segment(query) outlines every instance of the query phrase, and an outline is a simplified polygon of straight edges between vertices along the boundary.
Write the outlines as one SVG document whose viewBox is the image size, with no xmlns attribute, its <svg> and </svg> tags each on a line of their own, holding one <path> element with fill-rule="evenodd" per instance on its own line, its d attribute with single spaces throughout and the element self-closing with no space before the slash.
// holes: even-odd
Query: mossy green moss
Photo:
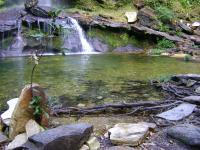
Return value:
<svg viewBox="0 0 200 150">
<path fill-rule="evenodd" d="M 110 31 L 108 32 L 107 30 L 103 30 L 95 28 L 92 28 L 92 29 L 88 31 L 88 35 L 91 37 L 97 37 L 101 39 L 102 41 L 110 46 L 110 50 L 114 50 L 113 49 L 121 46 L 125 46 L 129 44 L 132 44 L 139 47 L 145 48 L 149 47 L 149 45 L 148 40 L 141 40 L 132 35 L 130 35 L 127 33 L 121 32 L 123 33 L 118 33 Z"/>
</svg>

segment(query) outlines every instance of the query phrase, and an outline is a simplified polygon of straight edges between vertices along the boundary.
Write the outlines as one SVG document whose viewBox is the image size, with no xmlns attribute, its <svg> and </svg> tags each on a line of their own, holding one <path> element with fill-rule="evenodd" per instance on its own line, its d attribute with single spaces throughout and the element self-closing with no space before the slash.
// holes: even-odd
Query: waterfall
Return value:
<svg viewBox="0 0 200 150">
<path fill-rule="evenodd" d="M 75 19 L 69 17 L 69 18 L 71 22 L 71 26 L 76 30 L 77 30 L 81 43 L 82 47 L 82 52 L 85 53 L 92 53 L 93 52 L 93 48 L 89 43 L 86 38 L 84 33 L 81 27 Z"/>
<path fill-rule="evenodd" d="M 52 0 L 39 0 L 39 3 L 38 4 L 42 6 L 46 6 L 51 7 L 52 5 Z"/>
</svg>

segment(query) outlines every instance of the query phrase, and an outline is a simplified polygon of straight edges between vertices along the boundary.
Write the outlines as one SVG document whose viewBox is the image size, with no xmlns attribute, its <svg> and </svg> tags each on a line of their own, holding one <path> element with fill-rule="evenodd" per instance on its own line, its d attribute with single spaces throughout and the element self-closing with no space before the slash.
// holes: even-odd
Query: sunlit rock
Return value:
<svg viewBox="0 0 200 150">
<path fill-rule="evenodd" d="M 25 127 L 26 131 L 27 137 L 30 137 L 43 131 L 45 130 L 37 123 L 37 122 L 33 120 L 29 120 L 26 125 Z"/>
<path fill-rule="evenodd" d="M 95 137 L 91 136 L 89 140 L 87 141 L 87 145 L 88 145 L 90 150 L 100 150 L 100 144 L 97 138 Z"/>
<path fill-rule="evenodd" d="M 109 136 L 108 134 L 110 134 L 110 138 L 111 142 L 114 144 L 118 145 L 122 145 L 137 146 L 142 143 L 142 142 L 148 134 L 149 133 L 149 129 L 154 126 L 151 124 L 146 123 L 144 122 L 140 122 L 142 123 L 132 124 L 126 123 L 122 123 L 116 124 L 113 128 L 109 129 L 107 135 L 106 133 L 106 136 Z"/>
<path fill-rule="evenodd" d="M 9 144 L 6 148 L 6 150 L 11 150 L 21 146 L 26 143 L 27 139 L 27 137 L 26 133 L 22 133 L 24 134 L 17 135 L 11 143 L 9 143 Z"/>
<path fill-rule="evenodd" d="M 11 117 L 17 103 L 18 103 L 19 99 L 20 98 L 13 98 L 15 99 L 10 99 L 12 100 L 7 101 L 7 103 L 9 107 L 10 108 L 1 115 L 1 120 L 2 118 L 3 123 L 9 126 Z"/>
<path fill-rule="evenodd" d="M 20 133 L 26 132 L 25 131 L 25 126 L 30 119 L 31 119 L 35 120 L 34 111 L 30 106 L 30 102 L 32 101 L 32 92 L 30 84 L 23 89 L 19 98 L 19 100 L 13 112 L 11 119 L 10 125 L 9 136 L 11 139 L 13 138 Z M 35 84 L 32 85 L 33 91 L 33 95 L 41 98 L 41 102 L 40 106 L 44 111 L 48 112 L 46 105 L 47 101 L 47 98 L 43 90 L 39 85 Z M 44 114 L 43 113 L 41 117 L 38 121 L 41 125 L 46 126 L 48 125 L 48 119 L 46 115 Z"/>
<path fill-rule="evenodd" d="M 127 18 L 128 19 L 128 23 L 134 23 L 137 19 L 137 12 L 136 11 L 134 12 L 126 12 L 125 15 Z"/>
</svg>

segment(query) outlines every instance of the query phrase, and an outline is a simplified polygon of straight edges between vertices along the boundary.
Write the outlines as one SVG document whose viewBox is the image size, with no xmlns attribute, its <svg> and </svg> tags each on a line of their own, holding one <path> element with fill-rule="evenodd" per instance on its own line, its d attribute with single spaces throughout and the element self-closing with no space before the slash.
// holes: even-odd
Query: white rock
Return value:
<svg viewBox="0 0 200 150">
<path fill-rule="evenodd" d="M 11 150 L 21 146 L 26 143 L 27 139 L 27 137 L 26 133 L 22 133 L 24 134 L 17 135 L 11 143 L 9 143 L 9 144 L 6 148 L 6 150 Z"/>
<path fill-rule="evenodd" d="M 195 102 L 199 102 L 200 104 L 200 96 L 187 96 L 189 97 L 184 97 L 183 100 Z"/>
<path fill-rule="evenodd" d="M 121 123 L 117 124 L 112 128 L 107 131 L 110 132 L 110 138 L 112 143 L 118 145 L 139 146 L 138 145 L 142 143 L 142 142 L 148 134 L 149 132 L 150 124 L 143 122 L 135 124 L 124 123 Z M 152 124 L 151 125 L 152 127 Z M 107 134 L 108 136 L 108 133 Z"/>
<path fill-rule="evenodd" d="M 200 22 L 195 22 L 191 25 L 194 27 L 199 27 L 200 26 Z"/>
<path fill-rule="evenodd" d="M 200 94 L 200 87 L 196 88 L 195 92 L 199 94 Z"/>
<path fill-rule="evenodd" d="M 90 138 L 87 142 L 88 147 L 89 145 L 90 150 L 100 150 L 100 144 L 96 137 L 90 137 Z"/>
<path fill-rule="evenodd" d="M 18 103 L 19 99 L 20 98 L 15 98 L 13 99 L 12 99 L 8 101 L 7 102 L 7 103 L 9 107 L 10 108 L 1 115 L 2 120 L 5 124 L 9 126 L 11 117 L 17 103 Z"/>
<path fill-rule="evenodd" d="M 81 150 L 90 150 L 90 149 L 87 145 L 83 145 L 80 149 Z"/>
<path fill-rule="evenodd" d="M 127 17 L 128 21 L 128 23 L 132 23 L 136 21 L 137 19 L 137 12 L 136 11 L 134 12 L 126 12 L 125 15 Z"/>
<path fill-rule="evenodd" d="M 27 137 L 30 137 L 43 131 L 45 130 L 36 122 L 36 121 L 31 119 L 31 120 L 28 121 L 25 127 L 26 131 Z"/>
<path fill-rule="evenodd" d="M 180 120 L 188 116 L 193 112 L 196 107 L 196 105 L 185 103 L 182 104 L 172 109 L 157 115 L 157 117 L 159 117 L 167 120 L 176 121 Z"/>
</svg>

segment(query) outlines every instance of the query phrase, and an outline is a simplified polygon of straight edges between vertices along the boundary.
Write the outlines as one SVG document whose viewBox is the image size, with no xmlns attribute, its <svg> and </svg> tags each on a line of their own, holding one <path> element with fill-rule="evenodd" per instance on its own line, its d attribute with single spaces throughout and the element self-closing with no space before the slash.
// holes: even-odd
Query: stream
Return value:
<svg viewBox="0 0 200 150">
<path fill-rule="evenodd" d="M 53 56 L 43 57 L 36 70 L 34 78 L 34 82 L 38 83 L 43 87 L 44 87 L 49 97 L 52 104 L 62 103 L 64 105 L 71 106 L 75 106 L 81 103 L 91 106 L 102 104 L 126 102 L 131 102 L 139 100 L 159 100 L 163 98 L 163 95 L 149 84 L 149 80 L 161 77 L 166 77 L 173 74 L 188 73 L 200 73 L 200 67 L 198 63 L 190 62 L 185 62 L 174 58 L 162 57 L 155 57 L 137 56 L 129 54 L 120 55 L 114 54 L 96 54 L 92 55 L 79 55 L 57 56 Z M 26 84 L 30 83 L 30 80 L 32 65 L 29 57 L 18 57 L 14 58 L 0 58 L 0 96 L 1 108 L 5 108 L 7 100 L 19 96 L 21 90 Z"/>
</svg>

